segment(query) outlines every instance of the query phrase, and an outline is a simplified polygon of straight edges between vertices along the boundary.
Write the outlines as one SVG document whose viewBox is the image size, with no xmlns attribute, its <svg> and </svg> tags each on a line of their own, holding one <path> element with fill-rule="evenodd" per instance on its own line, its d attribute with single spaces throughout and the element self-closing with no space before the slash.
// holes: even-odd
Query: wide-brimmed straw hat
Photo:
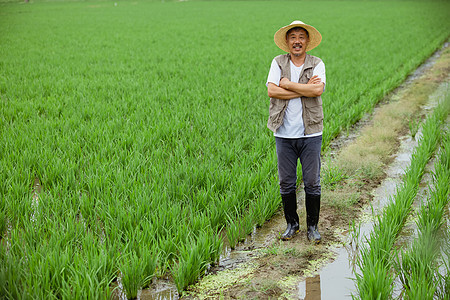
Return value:
<svg viewBox="0 0 450 300">
<path fill-rule="evenodd" d="M 309 43 L 305 51 L 309 51 L 316 47 L 321 43 L 322 37 L 320 33 L 317 29 L 310 25 L 309 25 L 297 20 L 288 25 L 281 28 L 275 33 L 274 38 L 275 44 L 281 49 L 286 52 L 289 52 L 289 48 L 286 42 L 286 33 L 292 28 L 297 27 L 301 27 L 308 31 L 309 39 Z"/>
</svg>

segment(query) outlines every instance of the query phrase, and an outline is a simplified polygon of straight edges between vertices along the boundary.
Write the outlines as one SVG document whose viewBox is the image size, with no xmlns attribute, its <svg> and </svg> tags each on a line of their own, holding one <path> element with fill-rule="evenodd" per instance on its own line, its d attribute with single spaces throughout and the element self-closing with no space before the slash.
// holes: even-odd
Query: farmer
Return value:
<svg viewBox="0 0 450 300">
<path fill-rule="evenodd" d="M 304 185 L 307 228 L 307 239 L 318 244 L 321 240 L 321 236 L 318 230 L 321 191 L 320 178 L 320 158 L 323 124 L 323 115 L 321 95 L 325 87 L 325 67 L 322 60 L 306 53 L 320 44 L 322 38 L 320 33 L 313 27 L 300 21 L 295 21 L 290 24 L 279 29 L 275 34 L 274 39 L 275 43 L 279 48 L 288 53 L 275 57 L 272 61 L 266 84 L 270 101 L 268 128 L 273 131 L 275 136 L 280 190 L 287 227 L 280 239 L 289 241 L 299 230 L 299 218 L 297 212 L 296 185 L 297 177 L 297 162 L 300 158 Z"/>
</svg>

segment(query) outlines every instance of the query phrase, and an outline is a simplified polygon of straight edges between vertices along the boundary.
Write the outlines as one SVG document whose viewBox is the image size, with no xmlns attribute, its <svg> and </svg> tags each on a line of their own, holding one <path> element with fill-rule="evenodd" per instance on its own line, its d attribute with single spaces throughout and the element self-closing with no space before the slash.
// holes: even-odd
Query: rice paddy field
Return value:
<svg viewBox="0 0 450 300">
<path fill-rule="evenodd" d="M 274 138 L 266 126 L 269 103 L 265 83 L 271 60 L 281 52 L 272 41 L 275 31 L 297 19 L 314 26 L 323 34 L 322 44 L 310 53 L 321 57 L 326 64 L 327 86 L 323 96 L 325 120 L 323 147 L 325 153 L 331 140 L 373 109 L 380 100 L 448 39 L 450 32 L 450 1 L 137 1 L 32 1 L 28 3 L 0 0 L 0 297 L 9 299 L 46 298 L 111 298 L 115 280 L 120 279 L 127 297 L 135 298 L 139 289 L 147 287 L 155 277 L 171 277 L 181 292 L 200 277 L 210 265 L 218 262 L 225 238 L 232 245 L 269 219 L 280 207 Z"/>
</svg>

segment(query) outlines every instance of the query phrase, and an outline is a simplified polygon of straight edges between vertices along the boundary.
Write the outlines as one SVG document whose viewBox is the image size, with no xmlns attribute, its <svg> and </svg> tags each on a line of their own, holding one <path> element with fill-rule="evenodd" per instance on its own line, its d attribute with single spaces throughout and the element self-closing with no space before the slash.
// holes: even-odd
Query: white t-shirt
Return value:
<svg viewBox="0 0 450 300">
<path fill-rule="evenodd" d="M 322 132 L 316 133 L 309 135 L 304 135 L 304 125 L 302 115 L 302 106 L 301 97 L 290 100 L 286 109 L 282 124 L 273 135 L 277 137 L 288 138 L 299 138 L 319 136 L 322 135 Z M 281 77 L 281 70 L 274 58 L 271 65 L 266 84 L 267 87 L 269 82 L 276 84 L 278 87 Z M 320 62 L 313 70 L 313 74 L 318 76 L 324 84 L 326 83 L 325 68 L 324 63 Z M 303 66 L 297 67 L 290 61 L 291 76 L 290 81 L 294 82 L 298 82 Z"/>
</svg>

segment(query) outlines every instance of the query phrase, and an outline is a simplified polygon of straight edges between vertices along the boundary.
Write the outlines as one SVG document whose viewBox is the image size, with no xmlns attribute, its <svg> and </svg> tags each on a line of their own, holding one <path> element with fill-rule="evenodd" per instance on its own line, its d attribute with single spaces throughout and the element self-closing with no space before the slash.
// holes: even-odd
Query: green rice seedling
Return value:
<svg viewBox="0 0 450 300">
<path fill-rule="evenodd" d="M 149 261 L 143 259 L 136 254 L 136 252 L 131 252 L 130 256 L 122 256 L 120 264 L 119 269 L 121 273 L 121 279 L 123 286 L 124 291 L 126 295 L 127 299 L 135 299 L 139 290 L 143 287 L 147 286 L 150 281 L 153 274 L 151 275 L 146 274 L 148 267 Z"/>
<path fill-rule="evenodd" d="M 222 240 L 219 238 L 213 238 L 209 235 L 207 230 L 201 232 L 196 240 L 190 239 L 186 245 L 183 245 L 179 251 L 180 254 L 178 264 L 171 270 L 179 293 L 181 294 L 184 289 L 189 285 L 197 281 L 207 268 L 207 262 L 215 263 L 219 260 L 222 249 Z"/>
<path fill-rule="evenodd" d="M 272 216 L 279 207 L 280 201 L 279 195 L 277 195 L 273 192 L 265 192 L 263 196 L 257 198 L 252 208 L 252 213 L 257 227 L 261 227 L 267 219 L 268 219 Z M 269 200 L 262 200 L 267 199 Z"/>
<path fill-rule="evenodd" d="M 216 202 L 210 204 L 210 206 L 208 210 L 209 212 L 209 217 L 210 223 L 212 228 L 215 228 L 217 232 L 219 232 L 225 224 L 226 217 L 226 213 L 225 209 L 227 206 L 225 195 L 221 195 L 216 201 Z"/>
<path fill-rule="evenodd" d="M 223 239 L 221 236 L 215 235 L 210 234 L 209 236 L 208 234 L 209 242 L 208 240 L 209 248 L 209 254 L 210 258 L 209 260 L 213 265 L 218 264 L 220 259 L 223 247 Z"/>
<path fill-rule="evenodd" d="M 7 224 L 8 218 L 7 218 L 6 201 L 4 197 L 5 196 L 0 196 L 0 241 L 2 240 L 5 235 L 7 227 Z"/>
<path fill-rule="evenodd" d="M 210 226 L 208 217 L 205 214 L 205 213 L 200 212 L 190 219 L 189 230 L 192 233 L 196 235 L 199 232 L 205 228 Z"/>
<path fill-rule="evenodd" d="M 156 270 L 158 263 L 158 257 L 154 248 L 149 248 L 145 246 L 141 246 L 140 249 L 140 256 L 144 266 L 144 274 L 147 276 L 145 284 L 141 287 L 143 288 L 147 287 L 151 282 L 152 279 L 155 275 Z"/>
<path fill-rule="evenodd" d="M 237 208 L 235 210 L 227 213 L 227 217 L 228 221 L 226 228 L 226 233 L 229 245 L 230 245 L 231 249 L 235 249 L 235 246 L 241 241 L 241 237 L 243 237 L 245 233 L 243 233 L 243 222 L 240 218 L 240 214 Z"/>
<path fill-rule="evenodd" d="M 112 244 L 108 249 L 105 244 L 101 244 L 96 236 L 90 232 L 86 233 L 80 242 L 81 246 L 81 250 L 79 253 L 91 270 L 89 271 L 91 276 L 95 276 L 95 279 L 100 283 L 109 285 L 116 277 L 118 273 L 118 268 L 117 263 L 119 255 L 119 251 Z"/>
<path fill-rule="evenodd" d="M 231 249 L 235 249 L 236 245 L 240 242 L 243 242 L 248 234 L 252 233 L 254 228 L 254 220 L 253 222 L 254 214 L 247 214 L 247 215 L 240 217 L 233 216 L 229 215 L 229 223 L 226 227 L 226 231 L 228 242 L 231 248 Z"/>
<path fill-rule="evenodd" d="M 158 261 L 160 262 L 158 268 L 160 270 L 157 275 L 162 275 L 169 266 L 173 265 L 173 263 L 177 256 L 178 252 L 176 243 L 173 240 L 169 239 L 161 238 L 160 240 L 159 238 L 157 245 L 160 252 L 159 255 L 160 260 Z"/>
<path fill-rule="evenodd" d="M 359 222 L 357 226 L 356 223 L 353 219 L 350 226 L 350 228 L 351 244 L 354 245 L 355 248 L 358 249 L 360 244 L 361 244 L 361 222 L 360 224 Z"/>
<path fill-rule="evenodd" d="M 420 127 L 420 122 L 418 122 L 414 120 L 410 120 L 409 122 L 409 126 L 410 132 L 412 138 L 415 139 L 415 137 Z"/>
<path fill-rule="evenodd" d="M 252 211 L 256 224 L 257 227 L 261 227 L 264 224 L 265 220 L 265 207 L 259 202 L 260 203 L 256 203 Z"/>
<path fill-rule="evenodd" d="M 251 234 L 254 231 L 255 227 L 255 226 L 252 214 L 248 214 L 244 216 L 242 220 L 243 232 L 247 235 Z"/>
<path fill-rule="evenodd" d="M 106 297 L 111 297 L 112 293 L 110 286 L 110 281 L 106 278 L 98 279 L 97 269 L 91 267 L 85 263 L 81 263 L 85 259 L 81 256 L 77 254 L 74 258 L 74 262 L 79 263 L 69 266 L 69 272 L 71 273 L 70 280 L 65 282 L 62 291 L 62 298 L 69 299 L 78 299 L 82 298 L 91 299 L 96 299 Z"/>
<path fill-rule="evenodd" d="M 449 263 L 450 251 L 450 240 L 448 234 L 448 227 L 447 229 L 447 233 L 446 235 L 445 242 L 442 248 L 443 250 L 443 256 L 441 268 L 444 270 L 443 274 L 439 273 L 438 272 L 439 279 L 437 289 L 437 298 L 440 299 L 448 299 L 448 295 L 450 295 L 450 267 Z"/>
<path fill-rule="evenodd" d="M 435 259 L 437 257 L 439 248 L 436 239 L 430 231 L 424 231 L 419 238 L 418 242 L 414 242 L 410 250 L 401 252 L 401 257 L 398 258 L 397 266 L 397 273 L 400 274 L 400 279 L 404 289 L 404 293 L 407 299 L 433 299 L 437 290 L 436 285 L 436 275 L 437 265 Z"/>
<path fill-rule="evenodd" d="M 192 244 L 188 247 L 183 247 L 180 251 L 180 256 L 178 264 L 174 268 L 172 272 L 178 292 L 181 294 L 186 287 L 191 284 L 197 281 L 202 272 L 205 268 L 207 267 L 203 256 L 202 258 L 203 250 L 200 248 L 198 243 Z"/>
<path fill-rule="evenodd" d="M 362 266 L 358 260 L 357 263 L 361 269 L 360 273 L 356 273 L 356 280 L 357 284 L 356 287 L 358 296 L 353 295 L 352 298 L 363 299 L 388 299 L 392 293 L 393 287 L 393 277 L 390 271 L 389 264 L 375 258 L 365 258 Z M 362 253 L 368 252 L 366 244 L 361 247 Z"/>
<path fill-rule="evenodd" d="M 3 243 L 0 243 L 0 247 L 2 248 L 0 252 L 0 294 L 1 298 L 10 299 L 20 299 L 26 297 L 26 292 L 25 285 L 26 277 L 25 258 L 20 256 L 9 254 L 5 251 L 5 247 Z"/>
<path fill-rule="evenodd" d="M 239 241 L 240 231 L 241 230 L 239 222 L 233 222 L 231 219 L 230 222 L 227 226 L 227 231 L 226 231 L 228 242 L 231 248 L 231 249 L 235 249 L 235 248 Z"/>
</svg>

